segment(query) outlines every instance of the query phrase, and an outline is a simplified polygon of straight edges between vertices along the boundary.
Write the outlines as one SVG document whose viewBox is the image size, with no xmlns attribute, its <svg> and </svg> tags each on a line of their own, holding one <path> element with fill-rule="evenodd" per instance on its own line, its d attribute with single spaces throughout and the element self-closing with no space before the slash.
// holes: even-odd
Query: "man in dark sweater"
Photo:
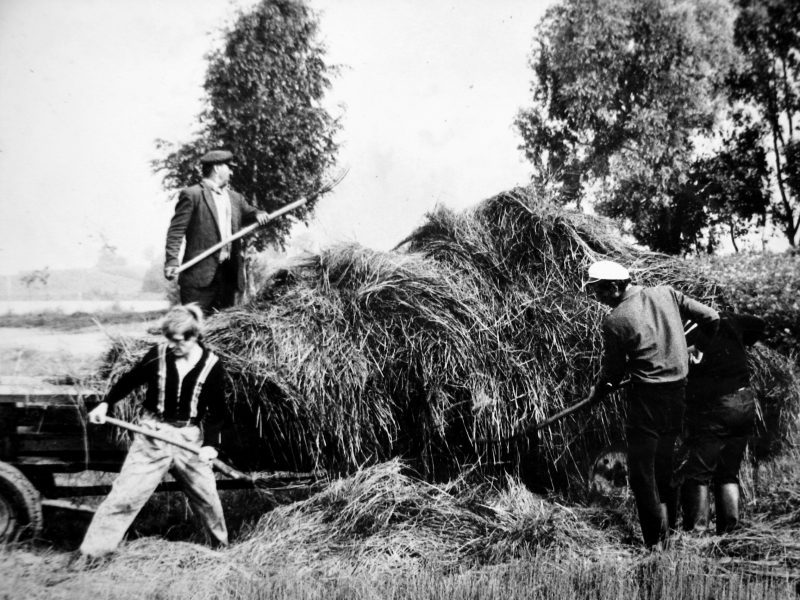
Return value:
<svg viewBox="0 0 800 600">
<path fill-rule="evenodd" d="M 716 529 L 718 534 L 729 532 L 739 524 L 739 470 L 748 439 L 754 432 L 756 411 L 754 394 L 750 387 L 746 349 L 764 337 L 766 323 L 756 316 L 721 313 L 719 332 L 710 343 L 704 343 L 705 351 L 701 352 L 692 346 L 687 392 L 687 406 L 685 424 L 684 459 L 678 470 L 678 479 L 682 481 L 681 500 L 684 530 L 701 532 L 707 529 L 709 510 L 708 485 L 713 479 L 716 513 Z M 695 344 L 700 340 L 700 335 L 689 334 L 689 342 Z"/>
<path fill-rule="evenodd" d="M 644 541 L 648 547 L 656 547 L 667 538 L 670 526 L 676 522 L 678 494 L 672 483 L 674 446 L 681 428 L 685 398 L 685 386 L 689 359 L 683 325 L 684 320 L 693 319 L 709 340 L 715 335 L 719 319 L 716 311 L 667 286 L 645 288 L 632 284 L 627 268 L 610 261 L 598 261 L 589 267 L 586 289 L 595 299 L 611 308 L 602 325 L 604 348 L 601 373 L 591 395 L 594 401 L 600 401 L 628 374 L 631 380 L 626 428 L 630 485 L 635 499 Z"/>
<path fill-rule="evenodd" d="M 81 554 L 96 558 L 113 552 L 136 516 L 168 471 L 181 483 L 194 512 L 201 518 L 209 535 L 216 545 L 226 545 L 229 540 L 211 462 L 217 455 L 221 429 L 227 417 L 224 395 L 224 368 L 215 354 L 201 343 L 202 310 L 196 305 L 174 307 L 165 317 L 162 329 L 168 341 L 153 346 L 137 364 L 114 384 L 104 399 L 89 415 L 90 422 L 102 424 L 110 407 L 140 386 L 147 385 L 141 425 L 172 437 L 180 441 L 202 446 L 199 456 L 187 450 L 137 433 L 110 493 L 97 510 L 80 548 Z"/>
</svg>

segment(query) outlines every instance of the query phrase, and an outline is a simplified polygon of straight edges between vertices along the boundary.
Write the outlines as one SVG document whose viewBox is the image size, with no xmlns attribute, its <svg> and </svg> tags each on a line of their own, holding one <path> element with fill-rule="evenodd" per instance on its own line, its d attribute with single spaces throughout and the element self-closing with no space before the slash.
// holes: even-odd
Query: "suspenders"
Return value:
<svg viewBox="0 0 800 600">
<path fill-rule="evenodd" d="M 192 396 L 190 407 L 190 418 L 195 418 L 197 415 L 197 407 L 200 394 L 204 383 L 208 375 L 218 360 L 217 356 L 209 350 L 203 367 L 196 381 Z"/>
<path fill-rule="evenodd" d="M 210 350 L 206 350 L 205 357 L 201 360 L 203 364 L 202 368 L 195 382 L 191 397 L 189 418 L 195 418 L 197 415 L 197 407 L 202 388 L 210 372 L 218 361 L 218 357 Z M 163 415 L 165 407 L 167 364 L 166 358 L 168 343 L 161 343 L 158 348 L 158 413 Z M 176 399 L 180 403 L 180 397 Z"/>
</svg>

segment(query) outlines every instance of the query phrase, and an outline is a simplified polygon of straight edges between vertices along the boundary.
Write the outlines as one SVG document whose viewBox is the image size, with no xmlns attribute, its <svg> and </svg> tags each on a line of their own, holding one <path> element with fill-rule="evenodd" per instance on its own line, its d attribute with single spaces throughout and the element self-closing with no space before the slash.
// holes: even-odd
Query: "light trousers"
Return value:
<svg viewBox="0 0 800 600">
<path fill-rule="evenodd" d="M 133 443 L 110 493 L 98 508 L 87 531 L 80 549 L 85 556 L 100 556 L 113 552 L 122 540 L 128 528 L 168 471 L 171 471 L 176 480 L 181 484 L 193 511 L 201 520 L 215 545 L 227 545 L 228 537 L 221 504 L 217 491 L 212 467 L 200 459 L 193 453 L 162 441 L 152 439 L 140 434 L 135 434 Z M 163 423 L 143 422 L 142 426 L 148 426 L 173 437 L 196 445 L 201 443 L 202 434 L 197 426 L 177 428 Z"/>
</svg>

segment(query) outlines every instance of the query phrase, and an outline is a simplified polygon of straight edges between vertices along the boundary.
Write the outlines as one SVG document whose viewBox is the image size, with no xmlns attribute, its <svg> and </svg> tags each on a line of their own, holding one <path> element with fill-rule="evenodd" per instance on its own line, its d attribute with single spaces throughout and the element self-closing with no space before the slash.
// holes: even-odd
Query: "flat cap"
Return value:
<svg viewBox="0 0 800 600">
<path fill-rule="evenodd" d="M 203 165 L 227 163 L 232 163 L 234 158 L 233 153 L 227 150 L 212 150 L 203 155 L 200 159 L 200 163 Z"/>
</svg>

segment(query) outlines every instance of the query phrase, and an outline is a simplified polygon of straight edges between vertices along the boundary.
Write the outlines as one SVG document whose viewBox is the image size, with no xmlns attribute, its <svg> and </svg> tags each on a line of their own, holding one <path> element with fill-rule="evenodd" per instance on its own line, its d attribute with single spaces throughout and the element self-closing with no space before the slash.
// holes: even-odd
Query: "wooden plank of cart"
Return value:
<svg viewBox="0 0 800 600">
<path fill-rule="evenodd" d="M 21 535 L 36 536 L 43 526 L 42 505 L 88 512 L 92 508 L 64 499 L 107 494 L 111 486 L 94 484 L 98 477 L 82 477 L 88 484 L 62 484 L 59 475 L 84 472 L 119 472 L 127 451 L 109 435 L 109 428 L 88 425 L 87 413 L 103 399 L 99 390 L 27 377 L 0 377 L 0 542 L 16 539 Z M 315 474 L 277 472 L 267 475 L 277 488 L 303 485 L 314 479 Z M 218 479 L 218 489 L 243 489 L 252 485 L 252 480 Z M 156 492 L 169 492 L 181 489 L 176 481 L 165 481 L 159 485 Z"/>
</svg>

